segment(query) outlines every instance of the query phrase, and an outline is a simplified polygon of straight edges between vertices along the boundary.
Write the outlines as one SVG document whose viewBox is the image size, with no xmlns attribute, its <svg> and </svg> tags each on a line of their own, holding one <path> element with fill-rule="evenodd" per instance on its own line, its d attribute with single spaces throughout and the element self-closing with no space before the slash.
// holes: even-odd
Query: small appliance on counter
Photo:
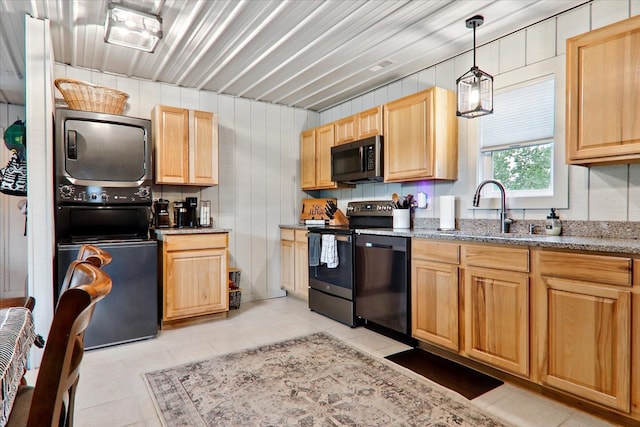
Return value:
<svg viewBox="0 0 640 427">
<path fill-rule="evenodd" d="M 200 214 L 199 223 L 200 227 L 212 227 L 211 208 L 211 201 L 207 200 L 202 200 L 200 208 Z"/>
<path fill-rule="evenodd" d="M 159 199 L 153 203 L 154 220 L 154 224 L 155 228 L 167 228 L 171 226 L 170 215 L 168 209 L 169 205 L 169 201 L 165 199 Z"/>
<path fill-rule="evenodd" d="M 179 228 L 183 228 L 187 226 L 187 209 L 185 206 L 185 202 L 181 201 L 173 201 L 174 207 L 174 227 Z"/>
<path fill-rule="evenodd" d="M 198 201 L 197 197 L 186 197 L 184 204 L 186 211 L 185 227 L 198 227 L 197 215 L 197 211 Z"/>
</svg>

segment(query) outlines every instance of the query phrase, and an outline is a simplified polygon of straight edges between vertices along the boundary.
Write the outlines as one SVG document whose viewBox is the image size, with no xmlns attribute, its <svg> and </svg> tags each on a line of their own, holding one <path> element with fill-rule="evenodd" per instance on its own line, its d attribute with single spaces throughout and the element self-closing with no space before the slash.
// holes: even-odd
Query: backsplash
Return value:
<svg viewBox="0 0 640 427">
<path fill-rule="evenodd" d="M 638 239 L 640 236 L 640 222 L 620 221 L 580 221 L 562 220 L 562 236 L 569 236 L 632 239 Z M 478 219 L 456 219 L 456 229 L 464 231 L 490 232 L 495 231 L 496 233 L 500 231 L 500 225 L 498 220 Z M 534 234 L 544 234 L 546 220 L 532 220 L 530 221 L 515 221 L 511 226 L 511 233 L 516 234 L 529 234 L 529 224 L 534 224 Z M 413 225 L 414 229 L 437 229 L 439 226 L 439 218 L 415 218 Z"/>
</svg>

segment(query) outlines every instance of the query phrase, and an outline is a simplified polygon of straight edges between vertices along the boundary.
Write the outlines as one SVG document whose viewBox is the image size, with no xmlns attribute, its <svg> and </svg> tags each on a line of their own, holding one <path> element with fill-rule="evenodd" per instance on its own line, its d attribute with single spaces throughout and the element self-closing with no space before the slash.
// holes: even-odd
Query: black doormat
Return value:
<svg viewBox="0 0 640 427">
<path fill-rule="evenodd" d="M 470 400 L 483 394 L 503 384 L 503 381 L 494 378 L 457 363 L 418 348 L 405 351 L 387 356 L 385 358 L 415 372 L 435 382 L 460 394 Z"/>
</svg>

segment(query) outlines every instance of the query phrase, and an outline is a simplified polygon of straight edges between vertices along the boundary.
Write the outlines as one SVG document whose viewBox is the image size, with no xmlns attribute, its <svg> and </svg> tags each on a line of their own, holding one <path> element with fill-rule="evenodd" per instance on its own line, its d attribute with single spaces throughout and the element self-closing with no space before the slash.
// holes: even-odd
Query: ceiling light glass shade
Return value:
<svg viewBox="0 0 640 427">
<path fill-rule="evenodd" d="M 493 113 L 493 77 L 480 69 L 474 65 L 468 72 L 456 80 L 457 100 L 457 116 L 472 118 Z"/>
<path fill-rule="evenodd" d="M 106 19 L 104 38 L 105 42 L 149 52 L 153 52 L 162 36 L 162 19 L 157 16 L 123 7 L 115 4 L 110 4 Z"/>
</svg>

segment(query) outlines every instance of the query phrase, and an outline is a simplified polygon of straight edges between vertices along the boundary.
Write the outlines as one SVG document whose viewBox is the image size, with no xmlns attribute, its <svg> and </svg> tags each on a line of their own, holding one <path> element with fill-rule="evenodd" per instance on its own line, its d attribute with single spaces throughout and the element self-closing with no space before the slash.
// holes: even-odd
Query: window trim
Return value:
<svg viewBox="0 0 640 427">
<path fill-rule="evenodd" d="M 562 209 L 568 208 L 569 202 L 569 169 L 565 161 L 565 88 L 566 84 L 565 69 L 565 54 L 536 63 L 514 70 L 494 76 L 494 90 L 499 90 L 510 86 L 514 86 L 550 75 L 554 75 L 555 99 L 555 118 L 552 184 L 554 194 L 550 196 L 532 196 L 520 197 L 507 194 L 507 209 L 542 209 L 547 210 L 551 207 Z M 470 120 L 468 130 L 468 145 L 470 178 L 473 183 L 472 194 L 480 183 L 479 171 L 480 151 L 480 126 L 478 120 Z M 477 208 L 471 206 L 471 210 L 500 209 L 500 203 L 499 192 L 483 197 L 481 206 Z"/>
</svg>

